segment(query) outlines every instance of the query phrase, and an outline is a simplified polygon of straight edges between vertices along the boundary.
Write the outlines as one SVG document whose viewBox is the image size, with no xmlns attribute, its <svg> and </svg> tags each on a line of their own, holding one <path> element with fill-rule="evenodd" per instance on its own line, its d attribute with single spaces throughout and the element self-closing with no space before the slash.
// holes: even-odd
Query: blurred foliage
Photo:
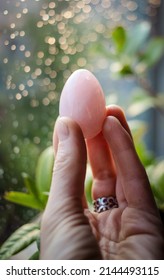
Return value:
<svg viewBox="0 0 164 280">
<path fill-rule="evenodd" d="M 122 26 L 118 26 L 111 32 L 110 51 L 109 50 L 109 44 L 102 44 L 100 40 L 93 48 L 94 54 L 101 52 L 101 55 L 104 55 L 104 57 L 109 58 L 111 62 L 111 71 L 116 74 L 122 76 L 132 75 L 137 76 L 143 75 L 147 74 L 148 69 L 156 64 L 163 54 L 164 50 L 164 38 L 152 38 L 148 36 L 150 36 L 151 26 L 149 22 L 141 22 L 130 28 L 126 29 Z"/>
<path fill-rule="evenodd" d="M 147 171 L 155 198 L 159 209 L 163 211 L 164 209 L 164 161 L 155 157 L 152 152 L 148 151 L 146 146 L 143 140 L 146 133 L 148 124 L 138 119 L 137 119 L 141 114 L 146 112 L 149 108 L 156 108 L 162 115 L 164 118 L 164 95 L 154 92 L 149 83 L 147 76 L 149 69 L 157 63 L 164 53 L 164 38 L 153 38 L 149 37 L 151 29 L 151 25 L 147 22 L 142 22 L 131 29 L 127 30 L 121 26 L 115 28 L 112 33 L 112 39 L 113 43 L 112 48 L 112 55 L 113 63 L 111 66 L 111 70 L 116 74 L 124 77 L 131 76 L 135 77 L 140 86 L 136 91 L 126 111 L 127 115 L 132 118 L 129 122 L 130 128 L 131 128 L 137 152 L 141 160 Z"/>
<path fill-rule="evenodd" d="M 87 20 L 89 8 L 87 4 L 86 14 L 83 4 L 78 10 L 68 1 L 56 1 L 51 10 L 52 15 L 46 20 L 49 5 L 45 4 L 40 13 L 34 15 L 30 12 L 24 22 L 23 28 L 25 32 L 26 50 L 25 54 L 26 58 L 15 50 L 11 54 L 9 50 L 10 45 L 7 37 L 3 57 L 9 56 L 9 63 L 4 64 L 4 72 L 9 74 L 4 78 L 8 92 L 6 96 L 4 87 L 1 89 L 2 93 L 0 97 L 0 121 L 1 131 L 5 140 L 1 140 L 0 159 L 0 180 L 1 210 L 2 215 L 0 228 L 1 242 L 13 231 L 18 228 L 3 244 L 0 249 L 0 259 L 7 259 L 27 247 L 34 242 L 37 243 L 38 250 L 29 258 L 34 259 L 39 258 L 39 223 L 29 223 L 31 218 L 44 210 L 48 196 L 54 159 L 51 144 L 52 133 L 55 120 L 58 115 L 58 104 L 61 90 L 66 80 L 73 71 L 80 67 L 93 68 L 87 63 L 98 56 L 110 61 L 110 70 L 116 78 L 122 78 L 133 77 L 138 81 L 138 87 L 125 110 L 130 119 L 129 124 L 131 129 L 138 154 L 147 171 L 157 204 L 160 210 L 164 212 L 164 161 L 156 158 L 152 152 L 148 150 L 143 140 L 148 128 L 148 124 L 140 120 L 140 115 L 152 107 L 164 114 L 164 100 L 163 95 L 153 91 L 148 81 L 148 72 L 161 58 L 164 48 L 164 39 L 150 36 L 151 26 L 148 22 L 141 22 L 130 28 L 126 28 L 120 25 L 110 30 L 105 30 L 105 36 L 102 35 L 103 24 L 100 24 L 97 33 L 93 32 L 88 37 L 88 24 Z M 90 208 L 92 200 L 91 194 L 92 182 L 92 172 L 88 164 L 85 185 L 85 190 L 88 203 Z M 19 40 L 13 39 L 16 46 L 24 49 L 21 37 Z M 16 28 L 19 34 L 23 34 L 22 26 Z M 11 32 L 9 26 L 8 34 L 16 34 Z M 15 205 L 22 205 L 21 208 Z"/>
<path fill-rule="evenodd" d="M 164 160 L 160 160 L 162 161 L 155 161 L 155 163 L 154 164 L 150 164 L 147 168 L 147 171 L 154 195 L 156 199 L 158 207 L 164 212 Z"/>
<path fill-rule="evenodd" d="M 24 185 L 26 188 L 27 193 L 21 192 L 11 191 L 5 193 L 5 199 L 12 202 L 25 206 L 40 210 L 44 210 L 45 207 L 47 202 L 48 194 L 50 188 L 52 173 L 54 161 L 53 148 L 50 146 L 43 151 L 39 157 L 38 162 L 36 166 L 35 179 L 35 181 L 32 180 L 28 174 L 24 173 L 23 172 L 22 176 L 24 180 Z"/>
<path fill-rule="evenodd" d="M 12 255 L 16 254 L 28 246 L 39 238 L 40 231 L 39 229 L 39 225 L 34 223 L 29 223 L 31 224 L 26 224 L 21 227 L 14 232 L 3 245 L 0 249 L 0 260 L 9 259 Z"/>
</svg>

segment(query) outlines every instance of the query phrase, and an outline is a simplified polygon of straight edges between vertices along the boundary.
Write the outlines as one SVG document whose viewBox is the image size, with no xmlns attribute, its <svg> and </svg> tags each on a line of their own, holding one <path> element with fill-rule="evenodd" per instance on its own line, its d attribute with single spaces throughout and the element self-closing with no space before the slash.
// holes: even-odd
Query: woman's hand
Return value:
<svg viewBox="0 0 164 280">
<path fill-rule="evenodd" d="M 81 131 L 78 125 L 68 118 L 62 118 L 57 120 L 54 134 L 54 147 L 56 156 L 51 188 L 49 198 L 45 212 L 43 216 L 41 228 L 41 259 L 132 259 L 164 259 L 164 236 L 163 227 L 154 200 L 146 173 L 137 156 L 131 134 L 123 112 L 118 106 L 109 106 L 107 109 L 107 116 L 101 133 L 96 137 L 85 142 Z M 94 199 L 101 197 L 116 196 L 118 203 L 118 208 L 114 208 L 101 213 L 96 213 L 88 211 L 84 193 L 84 183 L 86 167 L 87 153 L 92 168 L 93 176 L 93 183 L 92 190 Z"/>
</svg>

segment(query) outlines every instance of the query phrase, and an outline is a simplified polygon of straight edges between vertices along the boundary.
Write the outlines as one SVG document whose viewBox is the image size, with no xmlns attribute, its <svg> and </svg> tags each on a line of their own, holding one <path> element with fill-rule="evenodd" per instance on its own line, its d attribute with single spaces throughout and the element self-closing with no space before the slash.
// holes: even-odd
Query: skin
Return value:
<svg viewBox="0 0 164 280">
<path fill-rule="evenodd" d="M 85 141 L 78 125 L 70 119 L 66 118 L 59 118 L 56 123 L 55 127 L 53 140 L 56 157 L 55 162 L 51 188 L 48 202 L 43 217 L 41 227 L 41 259 L 53 259 L 57 260 L 64 259 L 146 259 L 164 259 L 164 235 L 163 226 L 154 200 L 146 173 L 137 155 L 129 128 L 122 109 L 117 106 L 112 105 L 107 108 L 107 116 L 103 125 L 102 131 L 99 135 L 92 139 Z M 117 197 L 119 207 L 98 214 L 88 210 L 84 195 L 84 184 L 87 156 L 88 156 L 92 169 L 93 175 L 93 199 L 104 196 L 108 196 L 112 195 Z"/>
</svg>

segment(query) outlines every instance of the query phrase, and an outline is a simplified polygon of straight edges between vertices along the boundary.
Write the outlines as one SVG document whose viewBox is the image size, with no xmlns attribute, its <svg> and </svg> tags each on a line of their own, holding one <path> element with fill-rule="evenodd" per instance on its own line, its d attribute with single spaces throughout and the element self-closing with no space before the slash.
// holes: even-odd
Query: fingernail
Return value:
<svg viewBox="0 0 164 280">
<path fill-rule="evenodd" d="M 61 118 L 58 120 L 57 127 L 57 134 L 60 142 L 61 141 L 66 140 L 68 138 L 69 134 L 69 130 L 67 125 L 65 121 Z"/>
</svg>

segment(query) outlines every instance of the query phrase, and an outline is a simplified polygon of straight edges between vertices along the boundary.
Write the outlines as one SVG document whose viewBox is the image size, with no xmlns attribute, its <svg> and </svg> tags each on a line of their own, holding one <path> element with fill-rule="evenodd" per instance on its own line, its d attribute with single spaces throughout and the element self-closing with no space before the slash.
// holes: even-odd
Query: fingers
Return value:
<svg viewBox="0 0 164 280">
<path fill-rule="evenodd" d="M 92 169 L 94 180 L 92 188 L 92 194 L 94 199 L 105 196 L 115 196 L 116 194 L 116 177 L 115 164 L 113 160 L 113 157 L 110 150 L 110 147 L 106 141 L 102 133 L 98 134 L 95 138 L 87 140 L 87 147 L 89 158 L 89 159 Z M 113 115 L 114 116 L 119 119 L 120 122 L 125 129 L 129 134 L 131 137 L 131 133 L 124 114 L 123 110 L 118 106 L 114 105 L 111 105 L 107 107 L 107 116 Z M 124 200 L 124 196 L 121 189 L 120 188 L 118 197 L 121 202 L 125 201 Z M 118 183 L 118 178 L 117 181 Z"/>
<path fill-rule="evenodd" d="M 105 196 L 111 196 L 109 195 L 115 196 L 115 185 L 116 181 L 115 170 L 112 157 L 107 143 L 105 139 L 104 138 L 102 133 L 101 133 L 92 139 L 87 140 L 87 147 L 89 159 L 91 166 L 94 180 L 93 182 L 92 191 L 92 195 L 94 199 Z"/>
<path fill-rule="evenodd" d="M 123 119 L 123 127 L 117 118 L 112 116 L 108 116 L 104 123 L 103 130 L 103 134 L 111 150 L 114 159 L 117 172 L 117 176 L 119 177 L 121 185 L 122 185 L 124 194 L 126 199 L 129 206 L 139 208 L 150 208 L 154 207 L 154 200 L 151 191 L 148 179 L 145 171 L 139 159 L 135 150 L 133 142 L 131 137 L 127 131 L 128 129 Z"/>
</svg>

